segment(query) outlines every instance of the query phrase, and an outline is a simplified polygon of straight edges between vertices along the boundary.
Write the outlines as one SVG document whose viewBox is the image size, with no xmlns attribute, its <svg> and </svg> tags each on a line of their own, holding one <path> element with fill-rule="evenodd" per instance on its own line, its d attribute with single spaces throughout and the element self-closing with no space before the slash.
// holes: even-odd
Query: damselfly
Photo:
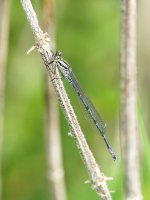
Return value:
<svg viewBox="0 0 150 200">
<path fill-rule="evenodd" d="M 61 52 L 57 51 L 56 52 L 53 56 L 53 61 L 50 63 L 53 63 L 55 68 L 56 66 L 62 74 L 71 85 L 72 86 L 79 97 L 81 101 L 89 115 L 91 119 L 97 128 L 103 138 L 108 150 L 110 154 L 114 161 L 115 159 L 116 161 L 116 157 L 106 137 L 105 133 L 105 129 L 106 125 L 99 114 L 98 113 L 95 108 L 91 102 L 85 95 L 81 88 L 77 79 L 73 73 L 70 66 L 67 62 L 63 60 L 61 56 Z"/>
</svg>

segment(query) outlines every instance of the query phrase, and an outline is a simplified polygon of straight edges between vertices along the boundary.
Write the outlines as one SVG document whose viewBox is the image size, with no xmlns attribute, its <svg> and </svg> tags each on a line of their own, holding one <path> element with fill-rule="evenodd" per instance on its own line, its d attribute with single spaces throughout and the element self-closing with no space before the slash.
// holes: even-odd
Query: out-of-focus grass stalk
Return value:
<svg viewBox="0 0 150 200">
<path fill-rule="evenodd" d="M 3 151 L 3 140 L 4 122 L 4 107 L 5 81 L 5 75 L 7 59 L 8 45 L 9 27 L 9 0 L 0 0 L 0 199 L 2 199 L 2 169 Z"/>
<path fill-rule="evenodd" d="M 66 200 L 66 191 L 64 177 L 64 171 L 62 161 L 62 151 L 60 134 L 59 125 L 58 108 L 56 96 L 53 88 L 51 83 L 50 82 L 47 71 L 44 71 L 45 87 L 45 135 L 46 157 L 47 167 L 49 194 L 50 192 L 50 199 L 59 200 Z M 54 22 L 53 24 L 54 16 L 53 14 L 54 10 L 54 4 L 53 0 L 43 0 L 43 7 L 44 25 L 45 29 L 54 41 L 54 36 L 55 38 L 54 31 Z"/>
<path fill-rule="evenodd" d="M 148 169 L 145 173 L 147 174 L 147 178 L 150 182 L 150 158 L 149 160 L 150 154 L 150 144 L 149 140 L 145 126 L 143 117 L 140 104 L 138 101 L 137 109 L 138 113 L 137 111 L 138 117 L 138 123 L 140 135 L 140 141 L 142 142 L 140 142 L 142 150 L 142 155 L 143 159 L 145 162 Z"/>
<path fill-rule="evenodd" d="M 121 110 L 120 114 L 121 124 L 120 122 L 121 128 L 121 134 L 123 141 L 123 147 L 124 167 L 124 171 L 125 193 L 125 199 L 128 200 L 134 200 L 132 199 L 140 200 L 142 199 L 140 183 L 139 172 L 139 146 L 138 141 L 139 143 L 137 120 L 136 108 L 137 94 L 137 77 L 136 79 L 137 72 L 136 59 L 137 61 L 136 52 L 136 17 L 137 11 L 136 4 L 136 0 L 122 0 L 121 5 Z"/>
</svg>

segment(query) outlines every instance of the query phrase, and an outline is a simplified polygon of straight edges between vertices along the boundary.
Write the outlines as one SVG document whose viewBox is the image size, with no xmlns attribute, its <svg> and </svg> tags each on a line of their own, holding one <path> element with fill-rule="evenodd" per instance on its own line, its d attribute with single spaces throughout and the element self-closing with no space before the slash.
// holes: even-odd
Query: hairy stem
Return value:
<svg viewBox="0 0 150 200">
<path fill-rule="evenodd" d="M 107 187 L 106 180 L 106 178 L 102 175 L 93 155 L 89 148 L 87 143 L 82 132 L 76 117 L 72 107 L 65 91 L 61 80 L 59 74 L 57 67 L 56 70 L 56 77 L 58 77 L 59 78 L 53 80 L 52 82 L 61 106 L 64 112 L 64 114 L 67 120 L 73 137 L 75 141 L 82 158 L 87 169 L 91 182 L 93 188 L 101 199 L 106 200 L 110 200 L 111 198 L 110 193 Z M 22 5 L 27 16 L 27 18 L 33 33 L 36 41 L 36 45 L 48 70 L 51 79 L 53 75 L 50 70 L 49 65 L 52 59 L 52 55 L 51 46 L 44 34 L 40 27 L 39 27 L 35 12 L 34 11 L 31 4 L 30 0 L 21 0 Z"/>
</svg>

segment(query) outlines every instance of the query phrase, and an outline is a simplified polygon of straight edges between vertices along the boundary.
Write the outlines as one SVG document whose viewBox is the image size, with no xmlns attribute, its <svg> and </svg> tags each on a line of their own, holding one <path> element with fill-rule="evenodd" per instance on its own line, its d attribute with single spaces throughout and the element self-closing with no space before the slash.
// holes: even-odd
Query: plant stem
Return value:
<svg viewBox="0 0 150 200">
<path fill-rule="evenodd" d="M 121 113 L 120 117 L 121 121 L 121 134 L 123 139 L 124 159 L 124 166 L 125 164 L 124 170 L 125 192 L 126 199 L 129 200 L 133 199 L 140 200 L 142 199 L 139 176 L 139 150 L 138 141 L 137 118 L 136 111 L 137 89 L 137 80 L 136 75 L 137 77 L 136 56 L 136 0 L 122 0 L 121 5 L 121 45 Z"/>
<path fill-rule="evenodd" d="M 56 69 L 56 75 L 57 79 L 54 79 L 52 82 L 61 106 L 64 112 L 64 114 L 68 122 L 71 132 L 72 135 L 75 141 L 83 161 L 86 167 L 91 181 L 92 187 L 96 192 L 101 199 L 104 200 L 111 200 L 110 192 L 109 191 L 107 187 L 106 180 L 106 178 L 102 175 L 93 155 L 89 148 L 87 143 L 82 132 L 76 117 L 72 107 L 65 91 L 61 80 L 59 74 L 57 67 Z M 39 26 L 37 20 L 36 15 L 32 7 L 30 0 L 21 0 L 22 5 L 27 16 L 27 18 L 33 33 L 36 41 L 36 45 L 48 70 L 51 79 L 53 78 L 53 74 L 51 72 L 49 67 L 50 67 L 49 63 L 50 63 L 52 59 L 52 55 L 51 46 L 46 37 L 45 39 L 43 32 Z"/>
<path fill-rule="evenodd" d="M 5 78 L 6 65 L 7 59 L 8 45 L 9 27 L 9 0 L 0 0 L 0 199 L 2 199 L 2 174 L 3 148 L 3 141 L 4 123 L 4 102 Z"/>
<path fill-rule="evenodd" d="M 50 199 L 59 200 L 66 200 L 66 192 L 64 176 L 64 172 L 62 158 L 62 153 L 61 140 L 59 127 L 59 123 L 58 108 L 57 101 L 54 89 L 50 83 L 48 75 L 46 70 L 44 70 L 44 74 L 43 74 L 45 81 L 45 140 L 46 150 L 47 166 L 47 170 L 49 186 Z M 44 26 L 48 33 L 54 38 L 53 13 L 52 15 L 54 9 L 53 2 L 52 0 L 43 0 L 43 8 L 44 22 Z"/>
</svg>

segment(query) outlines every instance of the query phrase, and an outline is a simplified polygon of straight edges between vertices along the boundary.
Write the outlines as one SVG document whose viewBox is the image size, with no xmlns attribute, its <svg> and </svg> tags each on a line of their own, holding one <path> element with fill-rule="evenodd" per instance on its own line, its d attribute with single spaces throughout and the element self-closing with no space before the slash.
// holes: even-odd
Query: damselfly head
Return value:
<svg viewBox="0 0 150 200">
<path fill-rule="evenodd" d="M 57 59 L 61 59 L 62 53 L 60 51 L 56 51 L 55 57 L 57 57 Z"/>
</svg>

